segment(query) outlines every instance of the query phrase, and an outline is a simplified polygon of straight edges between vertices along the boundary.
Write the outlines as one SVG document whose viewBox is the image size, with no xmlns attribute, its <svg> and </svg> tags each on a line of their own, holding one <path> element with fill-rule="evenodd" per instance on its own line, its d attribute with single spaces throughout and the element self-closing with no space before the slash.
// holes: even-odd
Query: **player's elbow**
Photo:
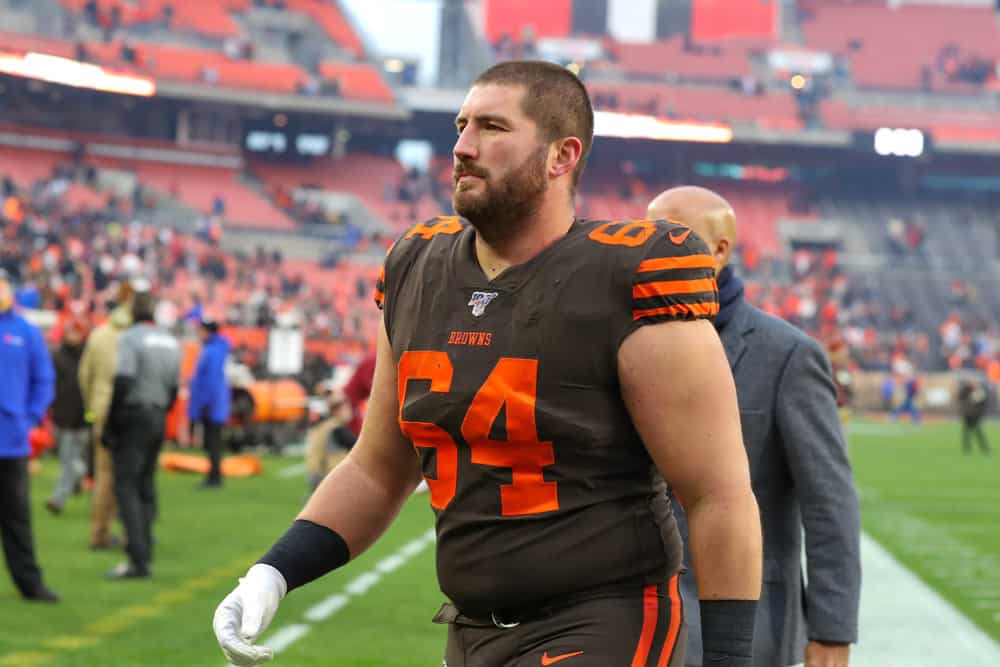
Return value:
<svg viewBox="0 0 1000 667">
<path fill-rule="evenodd" d="M 730 512 L 747 517 L 754 516 L 759 524 L 759 508 L 754 494 L 748 480 L 735 479 L 720 482 L 700 489 L 686 498 L 679 495 L 680 500 L 688 514 L 696 513 L 700 508 L 709 507 L 715 510 L 726 512 Z"/>
</svg>

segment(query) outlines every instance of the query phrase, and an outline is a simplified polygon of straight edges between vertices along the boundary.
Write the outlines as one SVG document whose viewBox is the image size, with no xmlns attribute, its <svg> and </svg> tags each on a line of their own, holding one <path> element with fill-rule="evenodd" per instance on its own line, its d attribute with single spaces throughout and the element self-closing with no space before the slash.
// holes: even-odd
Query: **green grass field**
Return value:
<svg viewBox="0 0 1000 667">
<path fill-rule="evenodd" d="M 848 424 L 852 460 L 861 497 L 864 529 L 903 563 L 995 639 L 1000 640 L 1000 458 L 1000 424 L 988 424 L 987 435 L 995 449 L 991 456 L 962 454 L 959 423 L 951 421 L 914 428 L 907 423 L 861 422 Z"/>
<path fill-rule="evenodd" d="M 65 600 L 56 606 L 23 603 L 7 579 L 0 586 L 0 667 L 137 667 L 151 665 L 224 667 L 210 627 L 213 609 L 251 562 L 285 529 L 305 498 L 302 477 L 281 478 L 280 471 L 296 462 L 288 459 L 267 459 L 265 475 L 250 480 L 230 480 L 222 492 L 195 491 L 195 476 L 160 473 L 161 517 L 155 528 L 158 541 L 152 581 L 108 582 L 102 574 L 122 558 L 121 554 L 91 552 L 86 549 L 88 498 L 72 497 L 63 516 L 52 517 L 41 507 L 57 473 L 55 459 L 46 458 L 43 471 L 32 479 L 36 538 L 46 578 Z M 849 426 L 852 455 L 861 492 L 866 530 L 995 638 L 1000 639 L 999 605 L 991 608 L 987 592 L 1000 601 L 1000 468 L 997 457 L 963 456 L 958 449 L 958 425 L 947 423 L 915 428 L 856 421 Z M 387 667 L 439 666 L 445 631 L 429 622 L 442 599 L 435 585 L 432 550 L 423 538 L 432 524 L 426 496 L 417 496 L 405 508 L 399 520 L 379 544 L 350 567 L 294 593 L 285 599 L 269 634 L 290 627 L 307 633 L 282 651 L 275 665 L 294 666 Z M 346 591 L 346 606 L 323 620 L 309 620 L 306 613 L 319 602 Z M 403 564 L 385 559 L 416 539 L 426 547 Z M 358 577 L 368 572 L 381 572 L 378 582 Z M 991 427 L 990 436 L 1000 446 L 1000 428 Z"/>
<path fill-rule="evenodd" d="M 104 580 L 103 573 L 123 558 L 121 553 L 91 552 L 86 548 L 89 498 L 71 498 L 63 515 L 52 518 L 42 505 L 58 471 L 55 460 L 47 458 L 42 473 L 33 478 L 33 514 L 40 559 L 49 585 L 64 597 L 59 605 L 26 604 L 10 583 L 2 583 L 0 594 L 0 666 L 102 667 L 147 666 L 222 667 L 225 663 L 210 627 L 215 606 L 235 585 L 237 579 L 291 522 L 306 497 L 302 475 L 283 480 L 277 474 L 295 460 L 268 458 L 265 475 L 253 479 L 229 480 L 223 491 L 196 491 L 196 476 L 160 472 L 161 516 L 154 529 L 157 540 L 153 580 L 114 582 Z M 367 595 L 352 597 L 349 605 L 322 623 L 310 624 L 309 634 L 282 653 L 280 664 L 361 667 L 439 664 L 444 631 L 429 622 L 441 600 L 434 582 L 432 550 L 428 547 L 373 586 Z M 433 524 L 426 495 L 410 501 L 391 531 L 371 550 L 351 566 L 287 596 L 271 628 L 275 630 L 289 624 L 302 624 L 305 611 L 321 600 L 344 590 L 345 586 L 413 538 L 422 537 Z"/>
</svg>

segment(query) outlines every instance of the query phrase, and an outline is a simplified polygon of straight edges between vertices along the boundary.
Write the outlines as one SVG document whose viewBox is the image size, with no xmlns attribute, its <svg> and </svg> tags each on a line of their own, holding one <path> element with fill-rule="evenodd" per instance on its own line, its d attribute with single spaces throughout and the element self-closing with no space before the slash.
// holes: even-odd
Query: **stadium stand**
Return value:
<svg viewBox="0 0 1000 667">
<path fill-rule="evenodd" d="M 99 63 L 124 68 L 165 80 L 216 85 L 223 87 L 263 90 L 289 94 L 294 93 L 301 88 L 307 76 L 306 71 L 297 65 L 291 64 L 229 59 L 226 55 L 218 51 L 182 47 L 144 42 L 114 42 L 107 43 L 87 43 L 85 47 L 91 59 Z M 133 50 L 132 62 L 127 62 L 122 58 L 126 45 Z"/>
<path fill-rule="evenodd" d="M 749 53 L 752 46 L 760 46 L 761 41 L 728 40 L 710 45 L 692 45 L 681 36 L 645 44 L 622 42 L 611 42 L 608 49 L 614 66 L 624 72 L 637 75 L 662 75 L 667 71 L 686 79 L 725 82 L 751 73 L 751 67 Z"/>
<path fill-rule="evenodd" d="M 733 123 L 753 123 L 763 127 L 794 129 L 801 127 L 796 102 L 789 93 L 784 92 L 756 95 L 747 95 L 725 88 L 701 86 L 671 86 L 659 84 L 625 83 L 615 83 L 604 81 L 593 81 L 588 84 L 597 108 L 607 110 L 638 111 L 675 119 L 696 119 L 702 121 L 718 120 Z"/>
<path fill-rule="evenodd" d="M 101 318 L 113 279 L 138 273 L 152 276 L 159 285 L 160 294 L 177 306 L 173 318 L 181 323 L 196 294 L 207 311 L 222 319 L 239 338 L 241 329 L 267 326 L 284 313 L 297 319 L 311 340 L 310 348 L 323 351 L 332 362 L 336 356 L 355 349 L 353 341 L 369 340 L 378 321 L 377 311 L 369 306 L 379 264 L 344 261 L 330 269 L 304 260 L 285 259 L 280 253 L 259 250 L 253 255 L 228 252 L 207 234 L 189 235 L 136 223 L 120 226 L 121 211 L 106 198 L 74 180 L 79 174 L 70 163 L 55 160 L 47 153 L 48 172 L 36 167 L 35 178 L 4 179 L 3 207 L 0 213 L 6 240 L 0 253 L 0 266 L 40 291 L 42 306 L 62 313 L 81 300 Z M 1 152 L 0 178 L 24 163 L 20 152 Z M 326 343 L 332 336 L 352 344 L 334 345 Z M 263 354 L 258 339 L 248 351 Z M 36 243 L 41 231 L 51 241 L 40 245 Z"/>
<path fill-rule="evenodd" d="M 236 146 L 200 145 L 196 149 L 149 138 L 116 139 L 83 133 L 8 126 L 0 132 L 62 142 L 58 149 L 0 145 L 0 173 L 11 175 L 11 184 L 62 224 L 71 215 L 106 222 L 138 217 L 188 216 L 199 237 L 176 232 L 169 251 L 176 260 L 170 293 L 181 302 L 202 293 L 235 324 L 252 327 L 268 323 L 282 310 L 293 310 L 308 322 L 314 350 L 326 336 L 359 340 L 371 335 L 377 318 L 366 305 L 380 249 L 409 224 L 449 211 L 450 157 L 440 153 L 425 172 L 406 170 L 387 149 L 361 148 L 296 164 L 242 153 Z M 917 7 L 887 8 L 884 3 L 801 0 L 796 5 L 804 45 L 846 59 L 849 69 L 822 82 L 812 118 L 786 80 L 791 72 L 766 67 L 767 50 L 787 46 L 786 36 L 767 32 L 735 38 L 706 19 L 707 4 L 700 7 L 698 36 L 676 34 L 641 44 L 601 35 L 576 35 L 598 42 L 601 57 L 580 63 L 597 108 L 686 120 L 715 121 L 778 134 L 817 127 L 851 132 L 889 126 L 923 128 L 938 141 L 993 142 L 1000 140 L 995 107 L 967 95 L 956 108 L 920 101 L 936 91 L 960 93 L 984 89 L 954 77 L 965 57 L 1000 57 L 997 23 L 984 10 Z M 944 314 L 955 310 L 971 341 L 996 327 L 992 281 L 996 281 L 996 210 L 932 199 L 919 203 L 816 194 L 792 183 L 687 178 L 718 190 L 733 202 L 747 231 L 740 249 L 750 295 L 770 311 L 825 339 L 843 335 L 862 367 L 884 367 L 899 348 L 916 355 L 931 368 L 955 363 L 934 332 L 929 343 L 915 332 L 937 331 Z M 246 17 L 259 5 L 248 0 L 220 0 L 195 4 L 147 0 L 123 5 L 117 18 L 110 16 L 115 2 L 62 1 L 76 17 L 107 32 L 77 40 L 17 32 L 0 32 L 0 51 L 52 53 L 171 81 L 247 91 L 319 95 L 390 105 L 401 99 L 375 63 L 365 62 L 366 48 L 337 3 L 287 0 L 285 11 L 307 16 L 333 47 L 310 65 L 287 53 L 271 60 L 227 49 L 226 40 L 246 40 Z M 671 182 L 636 176 L 618 164 L 596 161 L 580 192 L 580 211 L 587 217 L 616 219 L 641 215 L 647 198 Z M 296 256 L 283 256 L 279 268 L 254 248 L 257 238 L 276 240 L 294 253 L 313 242 L 290 237 L 312 225 L 347 232 L 327 238 L 330 269 Z M 812 221 L 835 225 L 842 233 L 838 249 L 790 249 L 781 229 Z M 531 43 L 524 41 L 503 44 L 501 57 L 531 56 Z M 961 273 L 969 261 L 990 269 L 972 280 Z M 260 318 L 241 312 L 264 303 L 269 314 Z M 887 239 L 897 220 L 904 226 L 899 243 Z M 206 278 L 206 267 L 224 268 L 225 278 Z M 573 38 L 571 26 L 552 23 L 551 30 Z M 962 225 L 966 239 L 959 243 L 946 231 Z M 5 202 L 5 210 L 29 219 L 22 207 Z M 72 177 L 52 178 L 76 159 Z M 896 261 L 903 273 L 871 268 Z M 955 51 L 948 34 L 963 34 L 961 49 Z M 959 304 L 955 293 L 981 296 Z M 911 90 L 909 97 L 878 91 Z M 239 240 L 240 229 L 260 235 Z M 931 35 L 930 39 L 903 39 L 912 34 Z M 177 155 L 198 153 L 193 161 Z"/>
<path fill-rule="evenodd" d="M 306 167 L 278 165 L 257 160 L 251 164 L 252 171 L 266 183 L 272 192 L 282 189 L 293 191 L 307 186 L 329 191 L 351 193 L 359 197 L 371 211 L 398 230 L 417 220 L 426 219 L 442 213 L 442 201 L 432 195 L 432 191 L 442 194 L 442 189 L 437 181 L 428 178 L 419 188 L 408 188 L 406 171 L 395 158 L 368 154 L 352 154 L 341 160 L 321 159 Z"/>
<path fill-rule="evenodd" d="M 137 3 L 123 3 L 116 0 L 101 0 L 95 3 L 84 0 L 61 0 L 64 6 L 104 27 L 129 26 L 165 21 L 165 8 L 170 7 L 170 28 L 181 32 L 188 31 L 214 38 L 221 38 L 239 36 L 241 32 L 239 26 L 231 16 L 231 12 L 246 11 L 250 5 L 250 0 L 204 0 L 200 2 L 172 2 L 168 0 L 143 0 Z"/>
<path fill-rule="evenodd" d="M 820 114 L 826 127 L 842 129 L 875 129 L 881 127 L 913 127 L 932 131 L 935 138 L 942 140 L 981 141 L 995 141 L 1000 139 L 1000 128 L 997 124 L 997 114 L 988 112 L 972 112 L 960 110 L 930 110 L 918 108 L 855 106 L 836 100 L 827 100 L 820 104 Z"/>
<path fill-rule="evenodd" d="M 336 82 L 338 93 L 344 97 L 379 102 L 392 102 L 394 98 L 391 88 L 387 85 L 378 69 L 371 65 L 326 61 L 319 64 L 319 74 L 326 82 Z"/>
<path fill-rule="evenodd" d="M 378 103 L 393 103 L 393 95 L 378 69 L 360 61 L 366 55 L 360 39 L 335 3 L 312 0 L 295 0 L 285 3 L 286 11 L 301 13 L 314 23 L 344 61 L 327 59 L 315 63 L 311 58 L 295 63 L 293 54 L 282 49 L 279 62 L 256 58 L 256 47 L 241 23 L 244 14 L 255 7 L 249 0 L 207 0 L 203 2 L 170 2 L 166 0 L 145 0 L 135 3 L 106 2 L 90 3 L 85 0 L 64 0 L 63 6 L 75 16 L 78 38 L 74 40 L 10 32 L 0 33 L 0 48 L 18 52 L 38 52 L 83 60 L 168 81 L 288 94 L 329 95 Z M 100 37 L 79 25 L 98 29 Z M 276 54 L 274 50 L 261 49 L 261 53 Z"/>
<path fill-rule="evenodd" d="M 936 88 L 953 83 L 957 69 L 964 60 L 974 57 L 996 60 L 1000 53 L 1000 31 L 991 8 L 910 6 L 891 8 L 881 2 L 842 2 L 827 0 L 801 0 L 800 15 L 804 17 L 802 28 L 808 46 L 833 52 L 845 56 L 850 60 L 854 82 L 865 87 L 919 89 L 924 85 L 922 75 L 925 67 L 930 75 L 928 83 Z"/>
<path fill-rule="evenodd" d="M 286 0 L 287 7 L 291 10 L 300 12 L 307 15 L 319 25 L 333 42 L 355 57 L 360 59 L 364 57 L 364 49 L 360 39 L 336 4 L 319 0 Z"/>
</svg>

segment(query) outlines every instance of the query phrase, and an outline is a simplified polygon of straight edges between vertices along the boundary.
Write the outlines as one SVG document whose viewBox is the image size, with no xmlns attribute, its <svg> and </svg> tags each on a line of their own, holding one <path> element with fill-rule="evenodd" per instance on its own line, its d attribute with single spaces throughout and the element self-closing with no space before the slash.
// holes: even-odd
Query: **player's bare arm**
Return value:
<svg viewBox="0 0 1000 667">
<path fill-rule="evenodd" d="M 352 558 L 363 552 L 385 531 L 421 478 L 419 461 L 410 442 L 401 432 L 398 425 L 397 373 L 384 324 L 380 326 L 376 356 L 376 365 L 366 417 L 357 443 L 347 458 L 331 472 L 319 486 L 298 517 L 332 529 L 343 537 L 349 548 Z"/>
<path fill-rule="evenodd" d="M 369 409 L 360 437 L 351 455 L 326 477 L 290 529 L 257 564 L 251 567 L 236 589 L 225 598 L 216 610 L 213 625 L 219 644 L 232 665 L 253 667 L 272 658 L 271 650 L 253 643 L 270 624 L 281 600 L 287 592 L 343 565 L 369 547 L 386 529 L 418 482 L 420 474 L 416 456 L 397 425 L 398 406 L 395 365 L 384 324 L 380 329 Z"/>
<path fill-rule="evenodd" d="M 761 536 L 757 505 L 751 489 L 747 458 L 742 443 L 734 383 L 719 338 L 708 320 L 666 322 L 639 328 L 624 341 L 619 350 L 619 371 L 623 396 L 634 422 L 654 462 L 683 503 L 691 525 L 691 550 L 701 599 L 758 599 L 761 588 Z"/>
<path fill-rule="evenodd" d="M 722 647 L 747 644 L 752 637 L 754 605 L 739 605 L 737 601 L 755 601 L 760 596 L 762 561 L 762 541 L 758 509 L 751 487 L 748 463 L 742 441 L 735 388 L 721 343 L 709 320 L 663 322 L 639 328 L 624 340 L 619 350 L 618 360 L 622 394 L 636 427 L 655 463 L 684 505 L 690 526 L 690 548 L 704 616 L 705 602 L 720 601 L 720 626 L 750 624 L 741 637 L 722 637 Z M 707 657 L 710 653 L 712 628 L 707 618 L 704 630 Z M 721 664 L 745 664 L 737 660 Z"/>
</svg>

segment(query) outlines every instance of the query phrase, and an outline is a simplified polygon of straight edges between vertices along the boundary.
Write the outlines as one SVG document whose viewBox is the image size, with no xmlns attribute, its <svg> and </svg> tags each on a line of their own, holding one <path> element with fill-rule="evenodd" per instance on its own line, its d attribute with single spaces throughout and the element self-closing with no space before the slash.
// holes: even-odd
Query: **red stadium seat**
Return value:
<svg viewBox="0 0 1000 667">
<path fill-rule="evenodd" d="M 803 4 L 812 18 L 804 22 L 803 30 L 808 46 L 847 55 L 850 60 L 855 81 L 862 86 L 890 88 L 918 88 L 921 84 L 921 67 L 934 66 L 940 50 L 952 43 L 957 44 L 963 52 L 993 59 L 1000 57 L 1000 31 L 992 9 L 953 6 L 943 7 L 908 6 L 891 9 L 883 3 L 839 3 L 814 1 Z"/>
<path fill-rule="evenodd" d="M 984 112 L 947 111 L 897 107 L 853 107 L 841 102 L 831 100 L 821 103 L 820 114 L 827 127 L 843 129 L 876 129 L 880 127 L 908 127 L 931 131 L 935 139 L 973 142 L 980 141 L 1000 141 L 1000 114 Z"/>
<path fill-rule="evenodd" d="M 105 165 L 134 170 L 141 182 L 165 193 L 176 194 L 179 199 L 202 213 L 209 214 L 216 196 L 220 195 L 226 203 L 225 221 L 229 224 L 256 227 L 291 230 L 297 228 L 297 224 L 284 213 L 273 206 L 269 201 L 252 189 L 242 184 L 239 172 L 232 169 L 134 161 L 104 160 Z"/>
<path fill-rule="evenodd" d="M 709 45 L 703 45 L 694 50 L 685 50 L 683 38 L 675 37 L 652 43 L 612 43 L 610 48 L 616 56 L 615 67 L 627 73 L 662 76 L 669 74 L 683 76 L 687 78 L 720 81 L 728 81 L 751 72 L 749 53 L 752 47 L 760 44 L 761 40 L 727 40 Z"/>
<path fill-rule="evenodd" d="M 298 65 L 240 60 L 230 60 L 221 52 L 209 50 L 141 42 L 131 42 L 138 54 L 139 62 L 131 68 L 161 79 L 201 83 L 205 83 L 206 69 L 213 69 L 219 80 L 213 86 L 250 89 L 290 94 L 294 93 L 307 76 L 306 72 Z M 94 59 L 109 65 L 125 66 L 120 57 L 121 43 L 89 43 L 87 47 Z"/>
<path fill-rule="evenodd" d="M 174 9 L 172 28 L 181 31 L 188 31 L 219 39 L 241 35 L 240 27 L 230 15 L 231 12 L 245 11 L 250 5 L 250 0 L 140 0 L 130 3 L 117 0 L 98 0 L 98 14 L 104 21 L 108 20 L 113 6 L 117 6 L 121 13 L 121 23 L 126 26 L 157 21 L 161 19 L 164 6 L 169 3 Z M 86 0 L 62 0 L 62 4 L 69 9 L 78 12 L 82 12 Z"/>
<path fill-rule="evenodd" d="M 626 112 L 634 108 L 648 114 L 649 102 L 654 101 L 657 115 L 669 115 L 675 118 L 689 120 L 734 122 L 741 121 L 752 122 L 765 127 L 778 127 L 794 129 L 801 126 L 795 101 L 790 93 L 770 92 L 764 95 L 746 95 L 729 89 L 699 86 L 669 86 L 665 84 L 593 81 L 587 83 L 592 95 L 614 95 L 618 102 L 617 110 Z"/>
<path fill-rule="evenodd" d="M 348 98 L 390 103 L 394 101 L 393 92 L 383 78 L 378 68 L 369 64 L 356 64 L 326 61 L 321 64 L 319 69 L 321 77 L 330 81 L 336 80 L 339 84 L 341 96 Z"/>
<path fill-rule="evenodd" d="M 0 146 L 0 173 L 10 176 L 19 186 L 27 187 L 37 180 L 49 177 L 54 167 L 61 162 L 66 161 L 69 157 L 68 153 Z"/>
<path fill-rule="evenodd" d="M 289 9 L 306 14 L 316 22 L 327 34 L 333 42 L 353 55 L 358 58 L 364 57 L 364 49 L 360 39 L 343 15 L 335 2 L 326 2 L 322 0 L 285 0 Z"/>
<path fill-rule="evenodd" d="M 74 58 L 74 48 L 71 42 L 34 35 L 6 32 L 0 32 L 0 51 L 29 52 L 45 53 L 67 58 Z"/>
</svg>

